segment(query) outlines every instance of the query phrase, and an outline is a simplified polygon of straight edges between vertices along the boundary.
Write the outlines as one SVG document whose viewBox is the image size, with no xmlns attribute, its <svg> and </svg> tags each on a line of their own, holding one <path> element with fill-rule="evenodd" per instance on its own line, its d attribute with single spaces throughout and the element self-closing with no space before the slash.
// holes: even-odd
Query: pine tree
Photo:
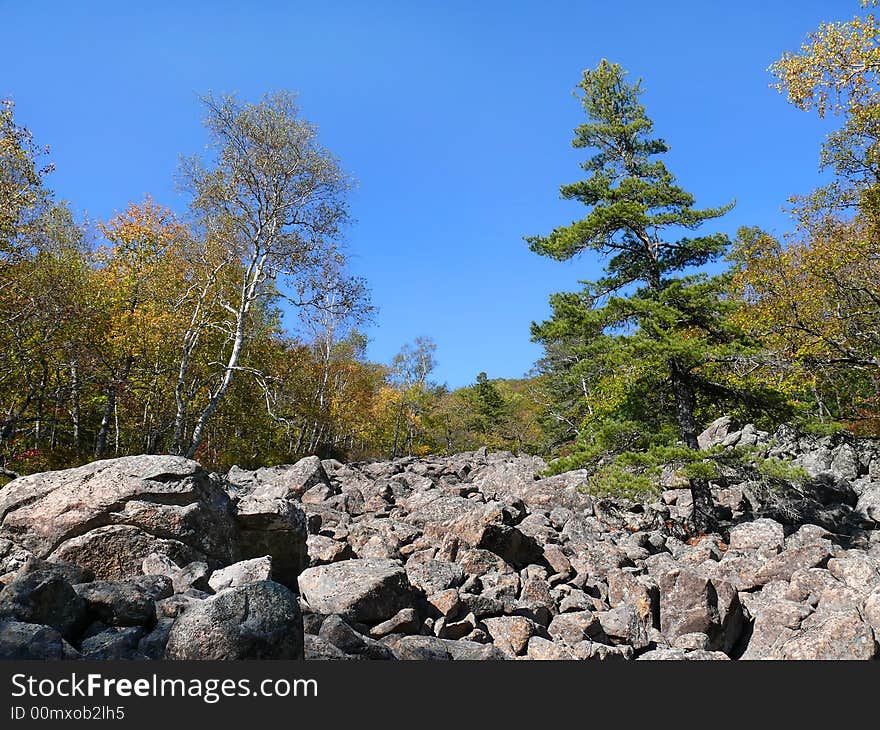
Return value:
<svg viewBox="0 0 880 730">
<path fill-rule="evenodd" d="M 694 197 L 680 186 L 658 157 L 670 149 L 663 140 L 651 136 L 653 124 L 639 101 L 642 82 L 628 83 L 623 68 L 604 60 L 595 69 L 586 71 L 578 87 L 588 120 L 575 129 L 574 148 L 593 148 L 597 152 L 581 165 L 589 177 L 561 187 L 562 198 L 579 201 L 590 209 L 585 217 L 547 235 L 526 238 L 533 252 L 565 261 L 587 250 L 599 253 L 605 260 L 604 276 L 596 282 L 585 282 L 584 292 L 557 294 L 551 298 L 553 313 L 547 322 L 532 325 L 533 339 L 542 343 L 557 363 L 570 342 L 572 361 L 586 401 L 581 449 L 604 446 L 613 438 L 623 449 L 647 447 L 673 425 L 684 446 L 697 450 L 698 414 L 701 398 L 716 403 L 745 396 L 725 381 L 724 361 L 740 351 L 744 343 L 726 315 L 732 304 L 720 297 L 721 278 L 692 272 L 720 257 L 730 244 L 726 234 L 688 235 L 706 222 L 723 216 L 733 205 L 706 209 L 694 208 Z M 707 485 L 699 485 L 694 511 L 711 512 Z"/>
</svg>

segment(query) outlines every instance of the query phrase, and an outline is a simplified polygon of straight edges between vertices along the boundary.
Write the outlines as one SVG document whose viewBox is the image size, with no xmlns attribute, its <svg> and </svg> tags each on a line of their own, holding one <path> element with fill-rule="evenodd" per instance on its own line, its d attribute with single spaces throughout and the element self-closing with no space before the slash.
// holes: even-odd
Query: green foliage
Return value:
<svg viewBox="0 0 880 730">
<path fill-rule="evenodd" d="M 724 234 L 690 235 L 703 224 L 726 213 L 733 205 L 704 209 L 694 208 L 694 197 L 679 186 L 658 156 L 669 150 L 664 140 L 650 136 L 654 125 L 639 102 L 641 82 L 629 83 L 621 67 L 603 60 L 596 68 L 585 72 L 579 88 L 587 121 L 575 130 L 574 148 L 593 148 L 596 153 L 582 164 L 588 179 L 560 187 L 561 195 L 589 207 L 584 218 L 547 235 L 526 238 L 533 251 L 562 261 L 588 250 L 604 256 L 606 274 L 596 282 L 585 282 L 582 292 L 553 294 L 550 319 L 532 325 L 532 339 L 544 345 L 545 357 L 537 364 L 549 395 L 549 418 L 561 438 L 575 438 L 573 451 L 553 465 L 556 470 L 584 465 L 603 453 L 625 451 L 672 443 L 673 428 L 686 446 L 695 449 L 699 417 L 736 404 L 758 411 L 779 400 L 769 396 L 769 388 L 758 389 L 745 377 L 731 377 L 734 367 L 757 348 L 731 316 L 739 303 L 724 296 L 726 277 L 702 274 L 693 270 L 718 259 L 730 243 Z"/>
<path fill-rule="evenodd" d="M 769 480 L 777 482 L 784 482 L 802 485 L 810 478 L 808 472 L 801 467 L 776 458 L 759 458 L 752 461 L 754 465 L 760 475 Z"/>
<path fill-rule="evenodd" d="M 590 478 L 584 491 L 595 497 L 601 498 L 610 497 L 638 501 L 645 501 L 660 493 L 654 475 L 628 469 L 619 463 L 613 462 L 599 468 Z"/>
</svg>

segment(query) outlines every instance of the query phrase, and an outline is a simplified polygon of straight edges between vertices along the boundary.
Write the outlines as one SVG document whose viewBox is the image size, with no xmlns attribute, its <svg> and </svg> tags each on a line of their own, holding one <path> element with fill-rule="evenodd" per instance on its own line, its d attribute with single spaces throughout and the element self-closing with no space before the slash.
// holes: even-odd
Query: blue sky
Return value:
<svg viewBox="0 0 880 730">
<path fill-rule="evenodd" d="M 793 109 L 770 86 L 767 66 L 825 20 L 846 19 L 859 11 L 856 0 L 707 2 L 695 0 L 544 1 L 306 2 L 27 2 L 0 0 L 4 45 L 0 95 L 14 98 L 18 119 L 49 145 L 57 169 L 49 184 L 80 213 L 101 219 L 150 193 L 160 202 L 182 211 L 187 203 L 173 185 L 178 156 L 205 148 L 197 93 L 234 91 L 249 100 L 281 87 L 298 91 L 304 116 L 319 125 L 320 137 L 359 182 L 351 203 L 356 222 L 346 234 L 354 271 L 367 279 L 379 312 L 368 355 L 387 362 L 404 342 L 422 334 L 438 342 L 436 380 L 455 386 L 471 383 L 481 369 L 493 377 L 518 377 L 530 369 L 541 350 L 529 341 L 529 323 L 548 314 L 547 296 L 600 274 L 599 262 L 591 255 L 561 264 L 530 253 L 522 238 L 580 218 L 583 208 L 558 198 L 558 185 L 578 179 L 584 152 L 570 148 L 571 130 L 584 119 L 572 91 L 583 70 L 606 56 L 644 79 L 644 102 L 658 132 L 672 146 L 666 165 L 705 208 L 737 199 L 737 207 L 714 228 L 732 233 L 741 225 L 758 225 L 782 233 L 790 224 L 782 208 L 788 196 L 816 186 L 819 145 L 830 124 Z"/>
</svg>

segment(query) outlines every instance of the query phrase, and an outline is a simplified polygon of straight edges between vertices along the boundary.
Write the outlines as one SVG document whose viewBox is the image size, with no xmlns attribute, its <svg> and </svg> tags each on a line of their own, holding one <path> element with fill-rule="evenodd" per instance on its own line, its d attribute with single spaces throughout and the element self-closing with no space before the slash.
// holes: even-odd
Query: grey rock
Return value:
<svg viewBox="0 0 880 730">
<path fill-rule="evenodd" d="M 356 655 L 366 659 L 387 660 L 395 658 L 392 651 L 382 644 L 360 633 L 336 615 L 331 615 L 323 622 L 318 636 L 339 649 L 348 655 Z"/>
<path fill-rule="evenodd" d="M 227 588 L 240 586 L 249 583 L 272 580 L 273 566 L 271 557 L 269 555 L 238 562 L 213 572 L 207 582 L 213 591 L 218 592 Z"/>
<path fill-rule="evenodd" d="M 308 527 L 305 513 L 292 502 L 286 499 L 272 498 L 253 494 L 240 499 L 236 506 L 235 519 L 238 530 L 238 552 L 241 559 L 252 559 L 269 555 L 272 559 L 274 580 L 292 588 L 296 587 L 296 578 L 308 564 L 307 543 Z"/>
<path fill-rule="evenodd" d="M 80 651 L 84 660 L 94 661 L 99 660 L 134 660 L 147 658 L 139 651 L 138 646 L 145 633 L 143 628 L 130 626 L 126 627 L 113 626 L 105 629 L 83 640 Z"/>
<path fill-rule="evenodd" d="M 754 521 L 740 524 L 730 530 L 729 546 L 731 550 L 754 551 L 769 555 L 775 554 L 781 551 L 785 541 L 784 528 L 781 524 L 768 518 L 763 518 Z"/>
<path fill-rule="evenodd" d="M 434 661 L 450 661 L 454 659 L 449 647 L 453 643 L 431 636 L 410 636 L 392 635 L 382 640 L 384 645 L 388 647 L 399 660 Z"/>
<path fill-rule="evenodd" d="M 327 564 L 349 559 L 355 558 L 356 556 L 350 545 L 326 536 L 309 534 L 307 538 L 307 547 L 310 567 Z"/>
<path fill-rule="evenodd" d="M 57 660 L 68 658 L 65 654 L 65 643 L 60 633 L 52 627 L 31 623 L 9 620 L 0 620 L 0 660 Z"/>
<path fill-rule="evenodd" d="M 135 579 L 120 581 L 98 581 L 90 583 L 80 584 L 74 587 L 77 593 L 88 605 L 90 613 L 97 619 L 110 626 L 145 626 L 152 625 L 156 619 L 155 601 L 173 596 L 169 578 L 162 576 L 145 576 L 142 578 L 164 578 L 167 590 L 163 591 L 143 580 Z"/>
<path fill-rule="evenodd" d="M 603 633 L 601 624 L 595 614 L 590 611 L 582 611 L 559 614 L 552 620 L 547 630 L 550 636 L 555 640 L 560 641 L 572 647 L 583 641 L 601 637 Z"/>
<path fill-rule="evenodd" d="M 70 639 L 76 636 L 88 623 L 88 606 L 68 582 L 54 571 L 37 571 L 18 576 L 0 591 L 0 619 L 8 621 L 19 621 L 50 626 L 60 632 L 63 637 Z"/>
<path fill-rule="evenodd" d="M 231 588 L 192 606 L 177 619 L 170 633 L 164 658 L 177 660 L 194 659 L 303 659 L 303 632 L 302 619 L 296 595 L 282 585 L 269 581 L 262 581 Z"/>
<path fill-rule="evenodd" d="M 374 638 L 380 638 L 392 634 L 413 634 L 418 633 L 421 623 L 415 610 L 411 608 L 405 608 L 400 611 L 389 619 L 375 626 L 370 629 L 370 635 Z"/>
<path fill-rule="evenodd" d="M 265 499 L 300 500 L 304 493 L 317 485 L 330 486 L 330 481 L 320 459 L 315 456 L 308 456 L 291 465 L 261 468 L 254 471 L 243 470 L 233 465 L 226 477 L 234 493 Z"/>
<path fill-rule="evenodd" d="M 427 595 L 432 595 L 451 588 L 458 588 L 464 581 L 464 570 L 460 565 L 451 562 L 434 560 L 430 560 L 413 564 L 410 560 L 406 565 L 406 573 L 411 584 L 422 591 Z"/>
<path fill-rule="evenodd" d="M 324 639 L 315 635 L 306 634 L 304 638 L 304 658 L 307 660 L 345 660 L 353 658 Z"/>
<path fill-rule="evenodd" d="M 412 589 L 405 570 L 395 561 L 379 559 L 355 559 L 307 569 L 299 576 L 299 587 L 303 596 L 313 610 L 328 614 L 337 614 L 354 621 L 367 624 L 375 624 L 389 619 L 402 609 L 412 607 L 414 598 Z"/>
</svg>

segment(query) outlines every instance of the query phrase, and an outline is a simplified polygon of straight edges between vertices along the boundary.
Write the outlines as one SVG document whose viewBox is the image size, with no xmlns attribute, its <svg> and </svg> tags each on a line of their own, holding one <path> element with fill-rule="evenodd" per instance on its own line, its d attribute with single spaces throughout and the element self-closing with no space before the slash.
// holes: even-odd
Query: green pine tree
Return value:
<svg viewBox="0 0 880 730">
<path fill-rule="evenodd" d="M 698 449 L 699 413 L 704 401 L 716 407 L 723 400 L 758 399 L 732 385 L 725 363 L 742 352 L 745 342 L 726 316 L 733 305 L 721 296 L 722 278 L 694 272 L 720 257 L 730 244 L 726 234 L 692 235 L 702 224 L 725 214 L 734 204 L 708 209 L 694 208 L 694 197 L 680 186 L 658 156 L 668 151 L 665 141 L 651 136 L 653 124 L 639 101 L 641 82 L 628 83 L 623 68 L 604 60 L 593 70 L 585 71 L 579 87 L 588 121 L 577 127 L 573 147 L 597 150 L 582 166 L 589 177 L 561 187 L 561 197 L 579 201 L 589 208 L 585 217 L 547 235 L 526 238 L 533 252 L 564 261 L 586 251 L 598 252 L 605 260 L 604 276 L 596 282 L 586 282 L 583 292 L 552 295 L 552 318 L 532 327 L 533 339 L 543 344 L 549 356 L 542 362 L 552 381 L 555 373 L 561 392 L 581 392 L 580 461 L 613 447 L 619 450 L 645 449 L 675 434 L 689 449 Z M 707 485 L 695 485 L 695 522 L 706 523 L 712 510 Z"/>
</svg>

